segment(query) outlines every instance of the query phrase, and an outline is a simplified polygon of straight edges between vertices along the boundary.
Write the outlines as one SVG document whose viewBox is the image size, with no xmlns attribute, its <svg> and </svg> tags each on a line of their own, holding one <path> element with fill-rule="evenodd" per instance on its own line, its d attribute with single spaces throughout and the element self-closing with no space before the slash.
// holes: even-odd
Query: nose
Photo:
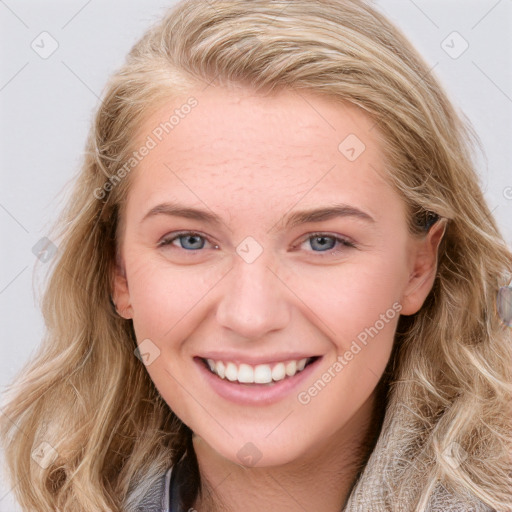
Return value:
<svg viewBox="0 0 512 512">
<path fill-rule="evenodd" d="M 221 291 L 222 296 L 216 311 L 216 319 L 220 326 L 231 331 L 241 337 L 248 339 L 257 339 L 262 338 L 270 332 L 282 329 L 287 326 L 290 320 L 290 304 L 286 297 L 287 287 L 270 267 L 266 258 L 262 255 L 254 262 L 248 263 L 239 257 L 235 258 L 234 267 L 227 275 Z"/>
</svg>

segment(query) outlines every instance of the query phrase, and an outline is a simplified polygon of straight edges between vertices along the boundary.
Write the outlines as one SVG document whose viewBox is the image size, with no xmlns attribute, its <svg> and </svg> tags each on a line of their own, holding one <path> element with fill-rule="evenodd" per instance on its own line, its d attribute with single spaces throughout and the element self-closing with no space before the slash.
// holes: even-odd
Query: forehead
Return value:
<svg viewBox="0 0 512 512">
<path fill-rule="evenodd" d="M 151 149 L 134 170 L 130 194 L 138 206 L 171 200 L 180 200 L 195 204 L 203 203 L 212 208 L 227 209 L 232 205 L 239 213 L 244 210 L 290 208 L 299 201 L 303 207 L 317 205 L 319 201 L 346 202 L 362 207 L 379 217 L 379 206 L 388 201 L 397 201 L 397 197 L 384 177 L 384 162 L 379 133 L 370 117 L 356 107 L 312 92 L 287 90 L 269 95 L 258 94 L 243 88 L 221 88 L 211 86 L 165 103 L 144 122 L 137 135 L 135 147 L 142 146 L 150 140 Z M 193 108 L 183 108 L 188 104 L 194 104 Z"/>
</svg>

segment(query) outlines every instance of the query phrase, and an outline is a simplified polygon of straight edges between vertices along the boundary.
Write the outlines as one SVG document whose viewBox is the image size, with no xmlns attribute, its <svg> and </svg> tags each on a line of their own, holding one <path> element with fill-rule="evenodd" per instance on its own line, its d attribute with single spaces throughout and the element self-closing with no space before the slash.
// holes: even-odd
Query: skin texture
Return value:
<svg viewBox="0 0 512 512">
<path fill-rule="evenodd" d="M 195 432 L 194 443 L 202 477 L 228 510 L 307 510 L 340 511 L 356 475 L 361 446 L 370 430 L 376 386 L 390 357 L 398 313 L 305 405 L 296 396 L 310 387 L 344 355 L 358 335 L 398 303 L 402 314 L 414 314 L 421 306 L 434 282 L 437 250 L 444 228 L 438 223 L 421 240 L 408 234 L 404 203 L 383 177 L 384 159 L 372 120 L 361 110 L 312 93 L 285 91 L 266 97 L 241 88 L 209 87 L 193 94 L 199 103 L 139 164 L 133 173 L 119 236 L 119 263 L 115 279 L 114 299 L 120 314 L 133 322 L 139 344 L 148 338 L 160 352 L 146 369 L 169 407 Z M 308 381 L 276 403 L 264 405 L 238 405 L 221 397 L 208 385 L 194 357 L 212 350 L 252 357 L 299 352 L 322 357 Z M 342 217 L 285 228 L 283 220 L 294 211 L 321 207 L 333 203 L 345 203 L 370 214 L 374 223 L 355 217 Z M 218 225 L 161 213 L 142 220 L 147 212 L 163 202 L 175 202 L 219 215 L 223 221 Z M 188 99 L 173 100 L 153 114 L 140 129 L 138 143 Z M 237 253 L 237 247 L 250 235 L 263 251 L 251 264 Z M 338 145 L 354 133 L 366 149 L 352 162 Z M 237 453 L 249 442 L 256 446 L 259 459 L 254 467 L 245 467 Z M 349 238 L 357 247 L 347 247 L 329 237 L 323 250 L 310 235 L 318 232 Z M 165 236 L 190 229 L 206 238 L 177 238 L 167 246 L 158 246 Z M 195 504 L 196 510 L 214 510 L 204 497 Z"/>
</svg>

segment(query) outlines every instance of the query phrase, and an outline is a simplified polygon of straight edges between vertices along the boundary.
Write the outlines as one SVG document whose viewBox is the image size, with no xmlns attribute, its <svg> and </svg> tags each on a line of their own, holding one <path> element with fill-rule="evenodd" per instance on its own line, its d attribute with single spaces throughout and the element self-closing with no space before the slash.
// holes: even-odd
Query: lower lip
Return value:
<svg viewBox="0 0 512 512">
<path fill-rule="evenodd" d="M 222 397 L 235 403 L 245 405 L 268 405 L 278 402 L 292 393 L 299 388 L 315 369 L 317 365 L 322 358 L 320 357 L 303 370 L 292 377 L 288 377 L 272 384 L 244 384 L 237 381 L 232 382 L 226 379 L 222 379 L 208 370 L 202 360 L 198 358 L 194 359 L 203 377 L 215 392 Z"/>
</svg>

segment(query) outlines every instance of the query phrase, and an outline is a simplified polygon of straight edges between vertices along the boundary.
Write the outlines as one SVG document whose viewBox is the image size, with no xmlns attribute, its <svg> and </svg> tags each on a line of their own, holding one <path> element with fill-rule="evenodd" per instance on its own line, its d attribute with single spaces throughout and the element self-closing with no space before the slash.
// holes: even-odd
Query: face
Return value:
<svg viewBox="0 0 512 512">
<path fill-rule="evenodd" d="M 198 104 L 158 141 L 155 131 L 188 97 L 171 102 L 150 117 L 139 131 L 136 147 L 151 137 L 156 143 L 133 171 L 119 238 L 120 263 L 115 280 L 114 298 L 121 314 L 132 321 L 148 372 L 160 393 L 176 415 L 221 456 L 240 464 L 249 459 L 261 466 L 283 464 L 298 458 L 340 435 L 369 401 L 389 358 L 399 314 L 416 313 L 431 288 L 439 235 L 414 240 L 408 232 L 404 202 L 384 178 L 384 158 L 374 124 L 361 110 L 312 93 L 286 91 L 266 98 L 244 89 L 211 87 L 193 94 Z"/>
</svg>

